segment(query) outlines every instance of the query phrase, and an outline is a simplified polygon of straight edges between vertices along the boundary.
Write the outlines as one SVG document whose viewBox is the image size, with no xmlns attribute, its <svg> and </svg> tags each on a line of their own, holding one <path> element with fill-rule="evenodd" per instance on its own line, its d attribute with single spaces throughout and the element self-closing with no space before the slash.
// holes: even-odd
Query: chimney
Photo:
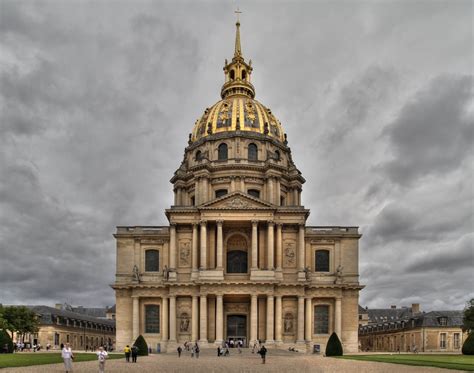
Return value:
<svg viewBox="0 0 474 373">
<path fill-rule="evenodd" d="M 391 305 L 391 309 L 396 309 L 396 305 Z"/>
<path fill-rule="evenodd" d="M 56 303 L 55 306 L 56 309 L 61 310 L 63 308 L 61 303 Z"/>
<path fill-rule="evenodd" d="M 413 303 L 411 309 L 413 314 L 419 313 L 420 311 L 420 304 L 418 303 Z"/>
</svg>

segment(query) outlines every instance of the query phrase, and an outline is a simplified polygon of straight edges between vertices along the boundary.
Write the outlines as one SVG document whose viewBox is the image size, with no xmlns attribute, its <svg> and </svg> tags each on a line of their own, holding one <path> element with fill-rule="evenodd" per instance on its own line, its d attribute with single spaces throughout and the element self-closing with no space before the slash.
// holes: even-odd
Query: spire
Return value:
<svg viewBox="0 0 474 373">
<path fill-rule="evenodd" d="M 240 25 L 239 14 L 243 13 L 237 8 L 238 9 L 234 12 L 237 14 L 236 31 L 235 46 L 234 57 L 242 57 L 241 45 L 240 36 Z"/>
</svg>

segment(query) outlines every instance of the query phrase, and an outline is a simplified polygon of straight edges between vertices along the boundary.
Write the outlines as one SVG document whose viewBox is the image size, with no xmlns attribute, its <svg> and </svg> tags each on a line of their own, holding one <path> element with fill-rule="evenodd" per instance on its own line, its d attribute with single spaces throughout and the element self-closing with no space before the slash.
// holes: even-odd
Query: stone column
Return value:
<svg viewBox="0 0 474 373">
<path fill-rule="evenodd" d="M 176 187 L 173 191 L 174 193 L 174 205 L 176 206 L 178 203 L 178 195 Z"/>
<path fill-rule="evenodd" d="M 257 317 L 258 313 L 257 314 L 258 308 L 258 299 L 257 295 L 251 295 L 251 310 L 250 331 L 250 342 L 253 343 L 257 340 L 257 334 L 258 326 L 257 321 L 258 321 Z"/>
<path fill-rule="evenodd" d="M 207 343 L 207 295 L 201 295 L 200 298 L 200 338 L 199 342 L 203 343 Z"/>
<path fill-rule="evenodd" d="M 179 206 L 183 205 L 182 198 L 182 190 L 181 188 L 177 188 L 177 205 Z"/>
<path fill-rule="evenodd" d="M 304 316 L 305 312 L 304 307 L 305 300 L 304 296 L 299 296 L 298 299 L 298 310 L 297 331 L 297 342 L 300 343 L 304 343 L 304 321 L 305 317 Z"/>
<path fill-rule="evenodd" d="M 301 190 L 298 190 L 298 205 L 300 206 L 302 205 L 301 200 Z"/>
<path fill-rule="evenodd" d="M 299 226 L 298 243 L 298 256 L 297 260 L 298 264 L 298 271 L 304 271 L 305 267 L 305 228 L 304 224 L 300 224 Z"/>
<path fill-rule="evenodd" d="M 294 206 L 298 206 L 298 188 L 294 187 L 296 188 L 293 188 L 293 204 Z"/>
<path fill-rule="evenodd" d="M 170 232 L 169 253 L 169 268 L 172 269 L 176 269 L 176 224 L 172 223 L 170 225 Z"/>
<path fill-rule="evenodd" d="M 216 297 L 216 344 L 221 344 L 223 341 L 223 330 L 224 326 L 223 321 L 223 295 L 218 294 Z"/>
<path fill-rule="evenodd" d="M 168 341 L 169 336 L 168 329 L 168 298 L 163 296 L 162 301 L 162 341 L 164 342 Z"/>
<path fill-rule="evenodd" d="M 282 296 L 277 295 L 275 298 L 275 342 L 280 343 L 282 342 Z"/>
<path fill-rule="evenodd" d="M 274 201 L 274 192 L 273 181 L 273 177 L 268 177 L 267 183 L 268 187 L 268 202 L 272 203 L 273 205 Z"/>
<path fill-rule="evenodd" d="M 267 298 L 267 310 L 266 331 L 266 343 L 274 343 L 274 296 L 272 295 L 268 295 Z"/>
<path fill-rule="evenodd" d="M 198 268 L 198 226 L 197 224 L 193 224 L 192 244 L 192 270 L 197 272 Z"/>
<path fill-rule="evenodd" d="M 267 249 L 268 267 L 269 271 L 274 269 L 274 222 L 272 221 L 268 221 L 268 227 L 267 234 L 268 232 L 267 243 Z"/>
<path fill-rule="evenodd" d="M 207 268 L 207 221 L 202 220 L 201 223 L 200 252 L 200 269 L 202 270 L 206 270 Z"/>
<path fill-rule="evenodd" d="M 137 296 L 132 296 L 132 337 L 134 342 L 139 335 L 139 323 L 140 319 L 139 310 L 139 297 Z"/>
<path fill-rule="evenodd" d="M 172 295 L 170 298 L 169 312 L 170 316 L 169 315 L 170 320 L 169 325 L 170 323 L 169 338 L 170 342 L 176 342 L 176 296 Z"/>
<path fill-rule="evenodd" d="M 276 270 L 281 272 L 282 268 L 282 224 L 277 224 L 276 244 Z"/>
<path fill-rule="evenodd" d="M 245 177 L 241 176 L 243 177 L 240 178 L 241 184 L 240 188 L 243 193 L 245 193 Z"/>
<path fill-rule="evenodd" d="M 217 220 L 217 254 L 216 269 L 221 270 L 223 269 L 223 220 Z"/>
<path fill-rule="evenodd" d="M 201 185 L 202 187 L 200 191 L 201 193 L 201 203 L 203 203 L 207 202 L 208 198 L 208 178 L 206 177 L 204 177 L 200 180 L 202 180 Z"/>
<path fill-rule="evenodd" d="M 341 333 L 342 329 L 342 311 L 341 307 L 342 301 L 340 297 L 335 298 L 335 319 L 334 317 L 335 323 L 335 332 L 338 336 L 341 341 L 342 341 L 342 337 Z"/>
<path fill-rule="evenodd" d="M 307 341 L 311 341 L 312 337 L 311 329 L 311 325 L 312 305 L 312 298 L 307 298 L 306 301 L 305 320 L 305 340 Z"/>
<path fill-rule="evenodd" d="M 192 325 L 192 334 L 191 338 L 192 342 L 196 342 L 198 339 L 198 323 L 199 325 L 198 318 L 198 296 L 192 296 L 192 321 L 191 319 Z"/>
<path fill-rule="evenodd" d="M 235 183 L 235 176 L 231 176 L 230 178 L 231 182 L 230 187 L 230 192 L 234 192 L 236 190 Z"/>
<path fill-rule="evenodd" d="M 195 203 L 196 206 L 200 204 L 200 178 L 196 178 L 195 185 L 194 195 Z"/>
<path fill-rule="evenodd" d="M 253 270 L 257 270 L 258 268 L 258 221 L 254 220 L 252 222 L 252 264 L 251 269 Z"/>
<path fill-rule="evenodd" d="M 275 197 L 276 201 L 275 201 L 277 206 L 280 206 L 281 204 L 281 187 L 279 178 L 277 178 L 275 179 L 276 189 L 276 195 Z"/>
</svg>

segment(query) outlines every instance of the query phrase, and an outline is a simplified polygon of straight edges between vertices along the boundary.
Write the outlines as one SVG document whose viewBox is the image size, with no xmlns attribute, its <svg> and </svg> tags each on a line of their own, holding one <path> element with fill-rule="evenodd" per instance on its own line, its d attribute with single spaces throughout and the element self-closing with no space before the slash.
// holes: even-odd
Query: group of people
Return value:
<svg viewBox="0 0 474 373">
<path fill-rule="evenodd" d="M 65 368 L 66 373 L 72 372 L 73 366 L 74 354 L 73 353 L 69 343 L 66 343 L 63 347 L 61 352 L 61 356 L 63 360 Z M 101 346 L 96 353 L 97 355 L 99 366 L 99 373 L 105 373 L 105 362 L 108 355 L 107 351 Z"/>
<path fill-rule="evenodd" d="M 200 350 L 199 346 L 197 342 L 193 345 L 193 344 L 189 342 L 185 342 L 184 345 L 184 349 L 180 346 L 179 345 L 177 349 L 178 357 L 181 357 L 182 352 L 184 351 L 191 352 L 190 356 L 192 357 L 190 358 L 195 358 L 193 357 L 199 358 Z"/>
<path fill-rule="evenodd" d="M 134 345 L 131 347 L 128 345 L 125 346 L 124 350 L 126 362 L 130 362 L 130 357 L 132 357 L 132 362 L 135 363 L 137 362 L 138 352 L 139 354 L 139 348 L 135 345 Z"/>
</svg>

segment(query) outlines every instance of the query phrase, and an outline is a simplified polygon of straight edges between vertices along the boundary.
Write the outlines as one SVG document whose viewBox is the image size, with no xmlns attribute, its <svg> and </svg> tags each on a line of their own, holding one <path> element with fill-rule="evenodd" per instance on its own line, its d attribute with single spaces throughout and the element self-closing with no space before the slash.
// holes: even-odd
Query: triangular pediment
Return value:
<svg viewBox="0 0 474 373">
<path fill-rule="evenodd" d="M 271 204 L 254 197 L 248 195 L 240 192 L 234 192 L 219 198 L 213 200 L 199 206 L 197 207 L 200 209 L 234 209 L 238 210 L 259 209 L 273 209 L 276 207 Z"/>
</svg>

